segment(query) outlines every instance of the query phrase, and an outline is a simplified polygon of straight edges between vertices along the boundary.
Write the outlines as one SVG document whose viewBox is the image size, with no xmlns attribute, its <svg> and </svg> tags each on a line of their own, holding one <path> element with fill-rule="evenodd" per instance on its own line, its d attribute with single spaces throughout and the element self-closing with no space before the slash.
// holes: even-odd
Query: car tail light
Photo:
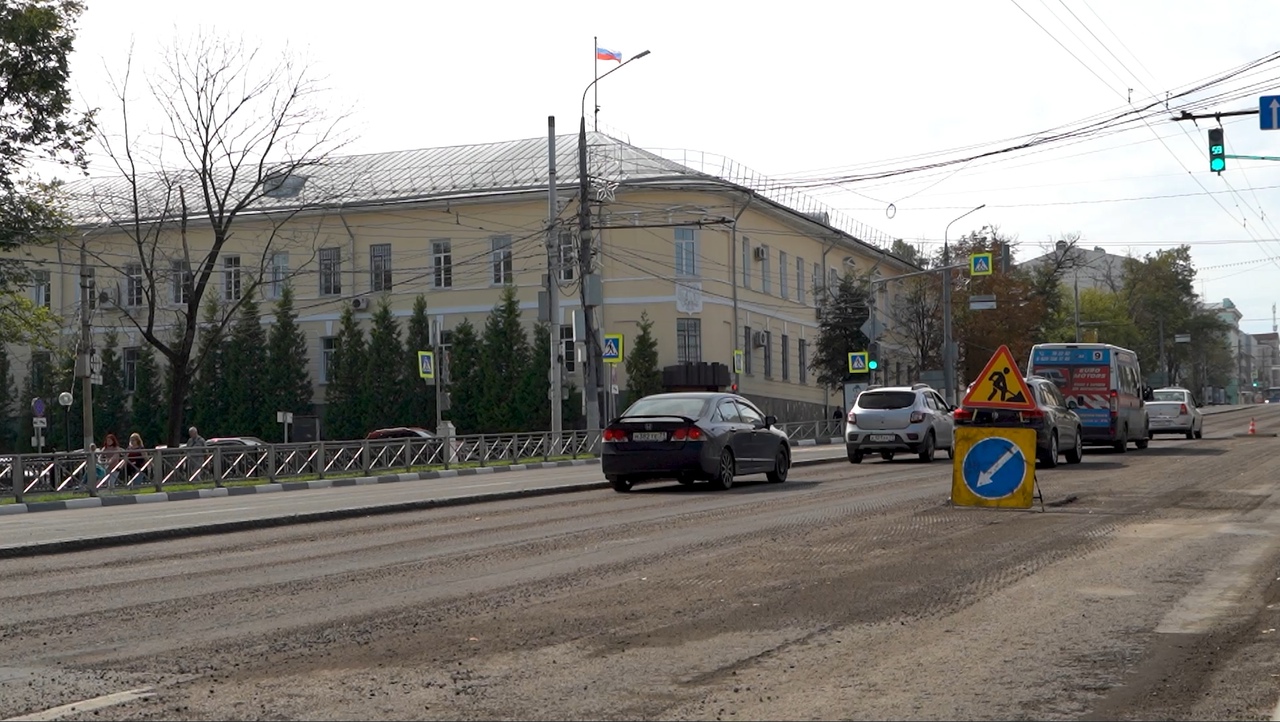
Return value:
<svg viewBox="0 0 1280 722">
<path fill-rule="evenodd" d="M 910 423 L 922 423 L 925 419 L 925 414 L 920 411 L 915 411 L 910 414 Z"/>
<path fill-rule="evenodd" d="M 603 441 L 608 442 L 619 442 L 627 440 L 626 432 L 619 428 L 606 428 L 603 433 Z"/>
<path fill-rule="evenodd" d="M 1115 416 L 1118 412 L 1118 392 L 1113 389 L 1110 393 L 1109 402 L 1111 415 Z"/>
<path fill-rule="evenodd" d="M 967 421 L 973 419 L 973 411 L 960 407 L 953 410 L 953 418 L 957 420 Z"/>
<path fill-rule="evenodd" d="M 846 418 L 848 423 L 852 424 L 856 424 L 857 417 L 854 411 L 850 410 L 848 413 Z"/>
<path fill-rule="evenodd" d="M 1179 415 L 1187 415 L 1188 413 L 1188 409 L 1185 403 L 1180 405 L 1180 408 Z"/>
<path fill-rule="evenodd" d="M 674 431 L 672 435 L 672 440 L 677 441 L 699 441 L 704 439 L 704 433 L 700 428 L 695 426 L 684 428 L 679 428 Z"/>
<path fill-rule="evenodd" d="M 1042 421 L 1044 418 L 1044 410 L 1037 409 L 1022 412 L 1019 414 L 1021 422 L 1029 422 Z"/>
</svg>

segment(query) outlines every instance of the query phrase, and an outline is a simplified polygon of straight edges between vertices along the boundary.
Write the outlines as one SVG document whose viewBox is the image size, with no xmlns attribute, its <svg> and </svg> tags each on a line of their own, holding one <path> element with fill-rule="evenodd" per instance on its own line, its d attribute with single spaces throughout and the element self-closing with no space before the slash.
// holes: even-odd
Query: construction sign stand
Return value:
<svg viewBox="0 0 1280 722">
<path fill-rule="evenodd" d="M 951 503 L 955 506 L 1014 509 L 1029 509 L 1039 499 L 1041 512 L 1046 507 L 1035 473 L 1036 451 L 1036 433 L 1034 429 L 996 426 L 965 425 L 955 427 Z M 1038 408 L 1036 402 L 1007 346 L 1000 346 L 961 402 L 961 407 L 972 409 L 997 409 L 1029 412 Z"/>
</svg>

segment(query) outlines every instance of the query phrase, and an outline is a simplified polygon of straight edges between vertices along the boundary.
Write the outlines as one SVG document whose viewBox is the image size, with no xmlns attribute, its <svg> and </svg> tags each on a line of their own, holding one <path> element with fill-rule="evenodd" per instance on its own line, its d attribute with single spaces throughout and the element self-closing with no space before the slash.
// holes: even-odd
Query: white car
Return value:
<svg viewBox="0 0 1280 722">
<path fill-rule="evenodd" d="M 1170 387 L 1153 391 L 1151 400 L 1146 402 L 1149 416 L 1150 431 L 1153 436 L 1157 434 L 1184 434 L 1187 439 L 1198 439 L 1203 437 L 1203 429 L 1204 417 L 1190 391 L 1184 388 Z"/>
</svg>

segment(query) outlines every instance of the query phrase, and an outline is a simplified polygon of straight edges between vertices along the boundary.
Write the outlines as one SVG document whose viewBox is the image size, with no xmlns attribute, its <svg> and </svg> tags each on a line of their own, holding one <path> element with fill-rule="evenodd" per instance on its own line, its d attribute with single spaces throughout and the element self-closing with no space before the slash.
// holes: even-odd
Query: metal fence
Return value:
<svg viewBox="0 0 1280 722">
<path fill-rule="evenodd" d="M 499 465 L 595 457 L 600 446 L 600 430 L 566 430 L 557 437 L 550 432 L 476 435 L 423 439 L 325 441 L 302 444 L 235 445 L 223 444 L 192 448 L 122 449 L 110 458 L 100 450 L 90 460 L 84 452 L 0 456 L 0 494 L 21 503 L 28 496 L 68 493 L 94 494 L 149 489 L 160 491 L 191 487 L 283 482 L 466 467 Z M 776 425 L 794 441 L 827 441 L 840 435 L 842 420 L 827 419 Z"/>
</svg>

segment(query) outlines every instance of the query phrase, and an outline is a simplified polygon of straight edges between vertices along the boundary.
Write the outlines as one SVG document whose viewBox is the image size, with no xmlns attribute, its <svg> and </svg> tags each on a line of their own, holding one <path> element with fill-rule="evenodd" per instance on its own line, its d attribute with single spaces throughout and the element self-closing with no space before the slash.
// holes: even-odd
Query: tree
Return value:
<svg viewBox="0 0 1280 722">
<path fill-rule="evenodd" d="M 1122 292 L 1127 302 L 1130 314 L 1141 335 L 1133 349 L 1148 368 L 1157 369 L 1162 332 L 1168 341 L 1174 334 L 1188 332 L 1195 316 L 1200 313 L 1199 300 L 1194 290 L 1195 269 L 1191 258 L 1189 246 L 1184 245 L 1177 248 L 1160 250 L 1141 258 L 1127 258 L 1124 262 L 1124 286 Z M 1166 371 L 1170 378 L 1177 378 L 1177 359 L 1175 353 L 1166 353 Z M 1197 359 L 1205 356 L 1202 348 L 1188 349 Z M 1199 345 L 1194 335 L 1193 344 Z"/>
<path fill-rule="evenodd" d="M 226 426 L 228 402 L 224 381 L 225 340 L 226 330 L 222 320 L 223 311 L 215 295 L 205 304 L 199 339 L 199 349 L 194 357 L 196 365 L 192 394 L 193 423 L 206 438 L 225 431 L 229 433 L 234 431 Z"/>
<path fill-rule="evenodd" d="M 275 307 L 275 320 L 270 330 L 267 345 L 267 391 L 271 399 L 269 412 L 282 411 L 306 415 L 311 410 L 313 389 L 307 365 L 308 359 L 306 336 L 297 321 L 297 314 L 294 307 L 294 295 L 291 285 L 285 283 Z M 281 440 L 283 441 L 283 426 L 277 425 Z"/>
<path fill-rule="evenodd" d="M 551 347 L 551 328 L 549 324 L 540 322 L 535 325 L 529 362 L 526 366 L 519 382 L 518 397 L 525 402 L 522 426 L 517 431 L 541 431 L 551 429 L 551 406 L 549 378 L 551 367 L 550 359 Z"/>
<path fill-rule="evenodd" d="M 394 422 L 400 415 L 403 404 L 403 397 L 406 383 L 424 384 L 415 371 L 412 377 L 406 378 L 403 360 L 405 352 L 401 339 L 399 325 L 385 298 L 380 301 L 372 316 L 364 379 L 364 388 L 368 401 L 365 431 Z"/>
<path fill-rule="evenodd" d="M 639 332 L 624 359 L 624 365 L 628 383 L 627 398 L 632 401 L 663 391 L 661 372 L 659 367 L 658 346 L 652 332 L 653 323 L 646 313 L 642 311 L 639 323 Z"/>
<path fill-rule="evenodd" d="M 889 312 L 890 327 L 894 330 L 887 336 L 911 355 L 911 366 L 919 371 L 942 368 L 941 352 L 943 341 L 943 327 L 941 313 L 941 280 L 932 276 L 922 276 L 904 280 L 904 290 L 898 295 Z"/>
<path fill-rule="evenodd" d="M 0 451 L 13 452 L 16 447 L 17 429 L 13 424 L 17 402 L 16 392 L 10 359 L 6 345 L 0 342 Z"/>
<path fill-rule="evenodd" d="M 0 338 L 13 342 L 47 341 L 55 335 L 56 319 L 47 310 L 36 306 L 19 291 L 32 277 L 23 257 L 13 252 L 24 246 L 46 243 L 64 232 L 67 220 L 54 187 L 40 182 L 29 166 L 36 156 L 79 168 L 86 167 L 84 145 L 92 130 L 92 114 L 80 116 L 73 112 L 69 64 L 75 38 L 74 25 L 84 8 L 82 3 L 65 0 L 11 0 L 0 4 Z"/>
<path fill-rule="evenodd" d="M 431 349 L 430 319 L 427 314 L 427 303 L 424 295 L 419 294 L 415 299 L 411 315 L 408 322 L 405 350 L 405 362 L 404 367 L 405 383 L 401 392 L 404 402 L 401 423 L 411 426 L 434 426 L 435 418 L 435 386 L 429 385 L 419 377 L 418 351 Z M 441 359 L 436 359 L 437 366 L 435 384 L 443 383 L 440 371 Z"/>
<path fill-rule="evenodd" d="M 519 300 L 514 286 L 509 285 L 504 288 L 500 297 L 487 318 L 481 341 L 480 372 L 478 376 L 481 395 L 477 419 L 481 433 L 495 433 L 524 430 L 531 416 L 536 416 L 536 401 L 524 397 L 513 380 L 521 378 L 531 359 L 531 351 L 527 334 L 522 324 Z"/>
<path fill-rule="evenodd" d="M 451 400 L 448 416 L 460 434 L 480 433 L 480 410 L 484 400 L 483 384 L 485 380 L 481 366 L 482 352 L 480 339 L 474 326 L 469 319 L 465 319 L 448 334 L 449 355 L 447 365 L 449 377 L 448 389 Z"/>
<path fill-rule="evenodd" d="M 162 397 L 161 380 L 161 371 L 152 347 L 144 345 L 139 347 L 134 379 L 135 383 L 130 402 L 131 418 L 130 432 L 140 433 L 145 447 L 150 448 L 165 443 L 165 404 Z M 126 438 L 121 445 L 128 443 Z"/>
<path fill-rule="evenodd" d="M 927 268 L 929 264 L 929 260 L 926 254 L 916 247 L 906 242 L 902 239 L 895 239 L 890 248 L 890 253 L 907 262 L 922 268 Z"/>
<path fill-rule="evenodd" d="M 326 390 L 326 406 L 324 420 L 326 438 L 343 440 L 363 437 L 367 432 L 368 408 L 365 390 L 365 375 L 367 364 L 365 335 L 355 318 L 353 309 L 348 305 L 342 312 Z"/>
<path fill-rule="evenodd" d="M 127 445 L 129 420 L 128 397 L 124 385 L 123 365 L 118 346 L 119 336 L 115 328 L 109 328 L 106 333 L 101 351 L 102 363 L 102 383 L 94 389 L 95 432 L 100 443 L 108 433 L 115 433 L 122 446 Z"/>
<path fill-rule="evenodd" d="M 287 56 L 277 62 L 260 60 L 257 52 L 231 41 L 198 34 L 188 42 L 179 41 L 166 50 L 163 68 L 147 75 L 151 94 L 166 120 L 161 132 L 136 133 L 131 126 L 134 105 L 129 93 L 132 56 L 120 80 L 112 80 L 119 103 L 123 134 L 118 138 L 101 131 L 96 136 L 113 163 L 122 182 L 114 184 L 90 184 L 89 200 L 111 234 L 125 238 L 126 250 L 94 251 L 98 261 L 122 274 L 128 264 L 139 287 L 118 305 L 125 317 L 173 366 L 165 439 L 176 443 L 181 433 L 182 411 L 199 358 L 194 357 L 199 311 L 210 289 L 220 290 L 228 306 L 218 323 L 226 325 L 256 289 L 275 253 L 293 244 L 302 249 L 306 241 L 283 229 L 301 212 L 322 205 L 341 191 L 305 185 L 307 174 L 338 148 L 334 123 L 326 119 L 318 95 L 321 88 L 306 69 Z M 251 252 L 232 272 L 220 266 L 226 245 L 234 235 L 249 237 Z M 176 342 L 163 338 L 156 330 L 174 322 L 180 330 Z M 242 218 L 251 218 L 253 225 L 245 231 L 236 230 Z M 188 233 L 193 222 L 204 231 L 194 239 Z M 164 139 L 150 148 L 142 138 Z M 180 165 L 166 153 L 176 150 Z M 146 158 L 155 158 L 154 165 L 143 165 Z"/>
<path fill-rule="evenodd" d="M 227 341 L 223 363 L 223 385 L 227 399 L 227 414 L 223 422 L 235 435 L 268 436 L 274 431 L 275 409 L 270 407 L 274 397 L 272 392 L 265 393 L 268 378 L 266 333 L 263 328 L 257 301 L 251 294 L 240 304 L 237 318 Z"/>
<path fill-rule="evenodd" d="M 841 387 L 848 373 L 848 353 L 867 350 L 869 338 L 859 329 L 870 317 L 869 305 L 870 293 L 866 284 L 860 282 L 849 274 L 844 274 L 832 293 L 822 294 L 819 298 L 819 325 L 818 336 L 810 366 L 819 384 L 831 388 Z"/>
<path fill-rule="evenodd" d="M 962 341 L 959 360 L 964 380 L 976 379 L 990 358 L 1001 345 L 1007 345 L 1014 357 L 1025 363 L 1045 324 L 1044 306 L 1031 275 L 1024 269 L 1012 267 L 1005 271 L 998 268 L 991 276 L 970 276 L 963 274 L 956 282 L 958 287 L 953 293 L 953 320 L 954 338 Z M 1004 235 L 995 227 L 988 227 L 961 239 L 953 245 L 954 258 L 966 258 L 976 253 L 990 252 L 998 258 L 1002 244 L 1017 247 L 1016 239 Z M 995 295 L 997 311 L 970 309 L 969 300 L 974 295 Z"/>
</svg>

